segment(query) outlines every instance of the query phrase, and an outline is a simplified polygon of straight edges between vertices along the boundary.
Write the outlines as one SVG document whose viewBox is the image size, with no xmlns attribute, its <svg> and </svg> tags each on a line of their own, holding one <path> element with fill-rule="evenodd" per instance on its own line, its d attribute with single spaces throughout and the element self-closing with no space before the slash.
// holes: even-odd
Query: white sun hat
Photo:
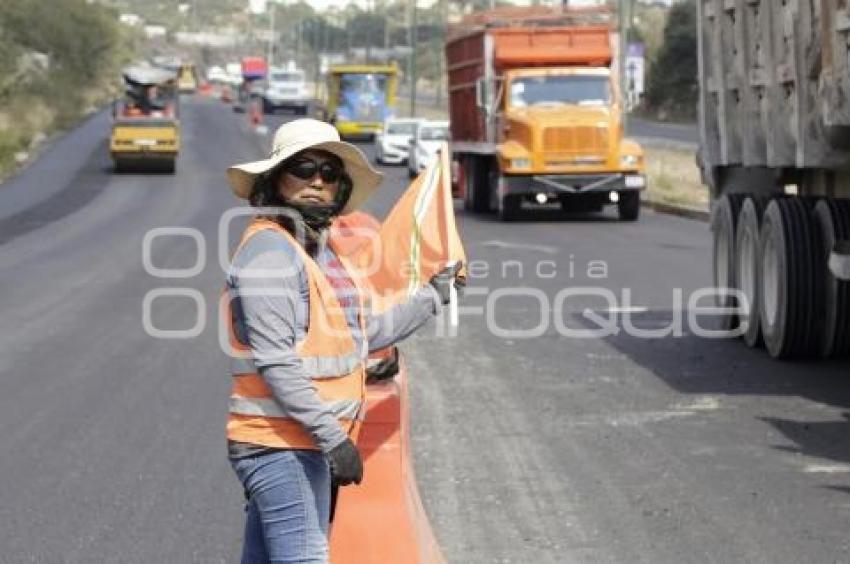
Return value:
<svg viewBox="0 0 850 564">
<path fill-rule="evenodd" d="M 352 144 L 341 141 L 336 128 L 325 122 L 313 119 L 306 118 L 291 121 L 280 126 L 275 134 L 270 155 L 268 159 L 239 164 L 229 167 L 227 171 L 228 180 L 235 195 L 244 199 L 249 199 L 256 176 L 269 171 L 290 157 L 307 149 L 323 150 L 338 156 L 343 162 L 345 170 L 352 182 L 352 192 L 341 213 L 346 214 L 358 209 L 374 192 L 383 180 L 383 175 L 371 166 L 362 151 Z"/>
</svg>

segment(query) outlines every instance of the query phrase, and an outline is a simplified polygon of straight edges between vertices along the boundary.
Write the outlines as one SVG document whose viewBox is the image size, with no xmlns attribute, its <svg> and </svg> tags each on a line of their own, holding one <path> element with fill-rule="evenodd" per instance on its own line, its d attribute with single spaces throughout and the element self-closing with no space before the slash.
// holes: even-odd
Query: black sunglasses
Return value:
<svg viewBox="0 0 850 564">
<path fill-rule="evenodd" d="M 335 183 L 339 181 L 342 175 L 343 171 L 341 166 L 330 161 L 324 161 L 320 163 L 308 158 L 300 158 L 287 165 L 285 171 L 302 180 L 308 180 L 314 178 L 318 173 L 323 182 L 330 183 Z"/>
</svg>

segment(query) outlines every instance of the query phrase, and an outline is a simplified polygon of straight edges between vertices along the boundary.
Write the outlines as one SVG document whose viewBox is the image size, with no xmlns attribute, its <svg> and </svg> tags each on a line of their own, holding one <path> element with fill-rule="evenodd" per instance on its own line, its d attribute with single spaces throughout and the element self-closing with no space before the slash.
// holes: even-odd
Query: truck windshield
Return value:
<svg viewBox="0 0 850 564">
<path fill-rule="evenodd" d="M 387 81 L 387 76 L 383 74 L 369 73 L 353 73 L 351 74 L 345 74 L 341 75 L 340 84 L 340 90 L 343 92 L 355 92 L 361 94 L 376 94 L 383 95 L 386 89 Z"/>
<path fill-rule="evenodd" d="M 510 107 L 546 106 L 551 105 L 573 104 L 584 105 L 607 105 L 610 101 L 609 77 L 605 76 L 567 75 L 534 76 L 518 78 L 512 81 L 510 87 Z"/>
<path fill-rule="evenodd" d="M 344 121 L 367 122 L 381 122 L 385 120 L 389 112 L 387 96 L 387 90 L 389 77 L 385 74 L 379 73 L 344 73 L 339 76 L 339 86 L 337 114 L 337 118 Z"/>
<path fill-rule="evenodd" d="M 447 127 L 422 127 L 420 131 L 419 138 L 425 141 L 435 141 L 448 140 L 449 136 L 449 132 Z"/>
</svg>

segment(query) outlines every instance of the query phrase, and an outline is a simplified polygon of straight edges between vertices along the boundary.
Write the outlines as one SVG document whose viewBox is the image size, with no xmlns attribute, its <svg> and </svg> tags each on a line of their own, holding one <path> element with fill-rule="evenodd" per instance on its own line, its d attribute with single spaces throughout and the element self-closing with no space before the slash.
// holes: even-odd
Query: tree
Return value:
<svg viewBox="0 0 850 564">
<path fill-rule="evenodd" d="M 676 119 L 691 119 L 695 118 L 698 95 L 697 66 L 697 33 L 696 8 L 694 0 L 687 0 L 671 8 L 664 30 L 662 45 L 650 67 L 645 98 L 646 108 L 660 117 L 668 117 Z"/>
</svg>

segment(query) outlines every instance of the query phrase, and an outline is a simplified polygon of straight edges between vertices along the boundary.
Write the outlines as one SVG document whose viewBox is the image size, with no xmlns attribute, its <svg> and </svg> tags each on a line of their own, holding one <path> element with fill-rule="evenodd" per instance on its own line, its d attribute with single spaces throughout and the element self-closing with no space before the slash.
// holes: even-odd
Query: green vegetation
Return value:
<svg viewBox="0 0 850 564">
<path fill-rule="evenodd" d="M 653 116 L 661 119 L 678 120 L 694 120 L 696 113 L 698 94 L 697 69 L 697 49 L 696 8 L 694 0 L 688 0 L 674 6 L 670 10 L 664 30 L 663 41 L 651 63 L 649 70 L 645 98 L 645 109 Z"/>
<path fill-rule="evenodd" d="M 14 164 L 15 153 L 28 151 L 36 138 L 71 126 L 93 108 L 114 96 L 115 80 L 121 66 L 130 57 L 126 32 L 118 23 L 116 13 L 107 7 L 84 0 L 3 0 L 0 4 L 0 175 L 7 173 Z"/>
</svg>

